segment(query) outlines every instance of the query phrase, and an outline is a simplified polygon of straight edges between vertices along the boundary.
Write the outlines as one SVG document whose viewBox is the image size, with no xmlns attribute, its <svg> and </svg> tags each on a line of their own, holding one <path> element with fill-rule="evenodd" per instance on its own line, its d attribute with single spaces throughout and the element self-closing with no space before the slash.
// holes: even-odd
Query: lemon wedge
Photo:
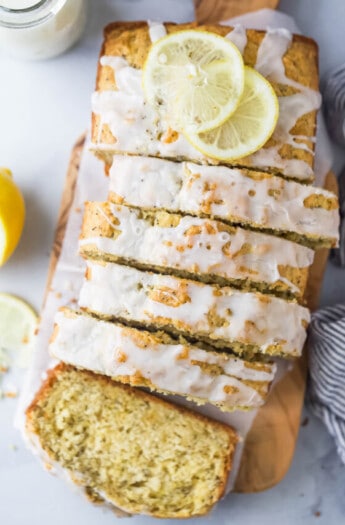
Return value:
<svg viewBox="0 0 345 525">
<path fill-rule="evenodd" d="M 143 69 L 143 87 L 147 101 L 159 109 L 164 115 L 170 126 L 179 131 L 186 130 L 192 133 L 199 133 L 218 127 L 233 114 L 239 103 L 244 87 L 244 66 L 242 56 L 237 47 L 225 38 L 209 32 L 193 30 L 172 33 L 160 39 L 152 45 Z"/>
<path fill-rule="evenodd" d="M 19 351 L 32 343 L 37 323 L 37 315 L 30 305 L 21 299 L 13 295 L 5 293 L 0 293 L 0 347 L 8 351 Z"/>
<path fill-rule="evenodd" d="M 4 264 L 14 251 L 19 241 L 23 228 L 25 217 L 25 209 L 24 200 L 20 191 L 13 180 L 11 171 L 6 168 L 0 168 L 0 267 Z"/>
<path fill-rule="evenodd" d="M 233 115 L 220 126 L 210 131 L 201 133 L 192 133 L 186 129 L 184 131 L 186 138 L 200 151 L 206 156 L 219 160 L 232 161 L 250 155 L 262 147 L 272 135 L 277 123 L 279 112 L 279 106 L 278 99 L 270 83 L 254 69 L 245 66 L 245 79 L 243 95 L 237 108 Z"/>
</svg>

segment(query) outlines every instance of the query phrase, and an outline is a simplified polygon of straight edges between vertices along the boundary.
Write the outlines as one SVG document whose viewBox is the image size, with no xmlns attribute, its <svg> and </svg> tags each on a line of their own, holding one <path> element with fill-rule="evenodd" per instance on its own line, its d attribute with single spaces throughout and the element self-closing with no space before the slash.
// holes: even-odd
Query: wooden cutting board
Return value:
<svg viewBox="0 0 345 525">
<path fill-rule="evenodd" d="M 246 438 L 241 464 L 235 486 L 236 492 L 257 492 L 270 488 L 282 480 L 290 465 L 293 457 L 299 429 L 305 391 L 307 371 L 307 356 L 305 351 L 303 358 L 295 361 L 293 367 L 275 387 L 271 393 L 267 403 L 259 410 L 252 427 Z M 54 245 L 50 262 L 47 286 L 48 291 L 60 252 L 69 213 L 72 204 L 82 151 L 84 146 L 85 136 L 83 135 L 77 142 L 72 151 L 64 188 Z M 267 7 L 276 8 L 279 0 L 195 0 L 195 17 L 198 22 L 215 22 Z M 329 252 L 328 250 L 320 250 L 317 254 L 310 273 L 306 295 L 306 300 L 309 307 L 313 311 L 317 308 L 322 281 Z M 337 183 L 334 175 L 330 172 L 325 180 L 325 188 L 337 192 Z"/>
<path fill-rule="evenodd" d="M 275 9 L 280 1 L 278 0 L 194 0 L 195 10 L 195 18 L 200 23 L 214 23 L 250 12 L 265 8 L 270 8 Z"/>
<path fill-rule="evenodd" d="M 301 412 L 303 407 L 307 370 L 307 358 L 306 353 L 303 358 L 296 360 L 291 370 L 275 387 L 271 393 L 266 404 L 259 410 L 252 427 L 246 439 L 240 468 L 235 487 L 236 492 L 255 492 L 267 489 L 278 483 L 285 476 L 293 457 L 300 424 Z M 82 135 L 73 148 L 64 187 L 55 238 L 54 244 L 51 256 L 46 291 L 49 289 L 61 249 L 69 213 L 73 200 L 81 156 L 86 136 Z M 311 310 L 317 309 L 322 280 L 325 269 L 329 250 L 320 250 L 316 255 L 315 261 L 310 272 L 306 296 L 307 304 Z M 337 192 L 337 183 L 334 175 L 329 172 L 325 184 L 325 188 Z"/>
</svg>

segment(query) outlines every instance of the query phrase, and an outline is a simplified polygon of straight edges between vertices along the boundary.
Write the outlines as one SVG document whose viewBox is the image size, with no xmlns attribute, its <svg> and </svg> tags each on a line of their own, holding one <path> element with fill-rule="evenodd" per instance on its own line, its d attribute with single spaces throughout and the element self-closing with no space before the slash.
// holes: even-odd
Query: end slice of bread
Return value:
<svg viewBox="0 0 345 525">
<path fill-rule="evenodd" d="M 51 460 L 58 463 L 88 493 L 98 495 L 100 499 L 130 513 L 149 515 L 162 518 L 185 518 L 206 514 L 223 495 L 237 440 L 236 432 L 232 428 L 133 388 L 115 382 L 106 377 L 61 364 L 52 370 L 27 411 L 26 429 L 33 442 L 38 443 Z"/>
<path fill-rule="evenodd" d="M 144 95 L 141 85 L 142 70 L 152 44 L 148 25 L 145 21 L 112 23 L 106 27 L 97 71 L 96 90 L 92 98 L 92 125 L 91 136 L 95 153 L 107 163 L 111 164 L 113 153 L 136 154 L 181 160 L 193 160 L 199 163 L 213 164 L 218 161 L 205 156 L 189 143 L 183 134 L 171 129 L 167 121 L 152 107 L 144 103 Z M 243 53 L 244 64 L 255 67 L 272 82 L 272 86 L 280 100 L 280 119 L 277 131 L 259 152 L 226 164 L 262 169 L 308 182 L 313 180 L 313 157 L 316 116 L 320 101 L 318 94 L 318 81 L 317 46 L 315 42 L 299 35 L 290 35 L 286 32 L 275 35 L 270 32 L 247 30 L 244 36 L 246 43 Z M 167 33 L 195 29 L 206 31 L 225 37 L 231 33 L 231 27 L 219 25 L 173 24 L 167 22 L 164 26 Z M 281 56 L 276 48 L 275 61 L 271 59 L 270 49 L 280 47 Z M 285 133 L 286 121 L 292 123 Z M 272 63 L 269 67 L 265 67 L 265 63 Z M 133 80 L 123 82 L 123 78 Z M 299 97 L 292 98 L 297 92 Z"/>
</svg>

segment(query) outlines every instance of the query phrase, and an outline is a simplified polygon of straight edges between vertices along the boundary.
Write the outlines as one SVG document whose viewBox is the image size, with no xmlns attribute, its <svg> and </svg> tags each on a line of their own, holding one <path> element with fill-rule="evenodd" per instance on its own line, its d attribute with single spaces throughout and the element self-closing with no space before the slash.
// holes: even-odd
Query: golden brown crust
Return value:
<svg viewBox="0 0 345 525">
<path fill-rule="evenodd" d="M 100 56 L 107 55 L 123 56 L 134 67 L 142 67 L 151 44 L 149 36 L 147 22 L 117 22 L 109 24 L 104 30 L 104 41 L 101 49 Z M 318 47 L 315 41 L 301 35 L 293 35 L 292 44 L 283 58 L 284 65 L 288 77 L 312 89 L 318 89 Z M 248 29 L 247 34 L 248 42 L 244 54 L 244 60 L 247 65 L 254 66 L 258 48 L 266 33 L 265 31 Z M 168 33 L 192 29 L 208 31 L 224 36 L 229 32 L 230 26 L 210 25 L 198 25 L 194 23 L 182 24 L 166 23 L 165 26 Z M 112 89 L 115 85 L 112 73 L 107 66 L 101 66 L 99 60 L 97 74 L 96 89 Z M 278 90 L 278 95 L 288 95 L 297 91 L 290 86 L 275 86 Z M 296 129 L 296 134 L 300 132 Z"/>
</svg>

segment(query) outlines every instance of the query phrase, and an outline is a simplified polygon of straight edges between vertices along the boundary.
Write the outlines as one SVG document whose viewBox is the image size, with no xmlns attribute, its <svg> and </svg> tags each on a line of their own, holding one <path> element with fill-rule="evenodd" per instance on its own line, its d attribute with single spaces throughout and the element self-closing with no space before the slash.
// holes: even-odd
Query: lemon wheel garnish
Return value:
<svg viewBox="0 0 345 525">
<path fill-rule="evenodd" d="M 31 344 L 33 339 L 37 323 L 37 315 L 30 305 L 21 299 L 13 295 L 5 293 L 0 293 L 0 348 L 10 351 L 18 351 Z"/>
<path fill-rule="evenodd" d="M 237 109 L 244 87 L 244 66 L 242 57 L 237 47 L 228 40 L 215 34 L 203 31 L 190 30 L 173 33 L 162 38 L 152 45 L 143 69 L 143 87 L 147 101 L 159 109 L 172 127 L 178 130 L 187 130 L 193 133 L 198 133 L 212 129 L 222 124 Z"/>
<path fill-rule="evenodd" d="M 23 228 L 25 216 L 25 209 L 24 200 L 20 191 L 13 180 L 11 171 L 6 168 L 0 168 L 0 266 L 3 265 L 10 256 L 18 244 Z"/>
<path fill-rule="evenodd" d="M 206 156 L 219 160 L 232 161 L 250 155 L 262 147 L 271 136 L 276 126 L 279 114 L 279 105 L 277 97 L 270 83 L 255 70 L 249 67 L 245 67 L 245 78 L 244 91 L 240 102 L 236 110 L 231 117 L 220 126 L 210 131 L 203 133 L 192 133 L 185 129 L 185 136 L 194 146 Z"/>
</svg>

